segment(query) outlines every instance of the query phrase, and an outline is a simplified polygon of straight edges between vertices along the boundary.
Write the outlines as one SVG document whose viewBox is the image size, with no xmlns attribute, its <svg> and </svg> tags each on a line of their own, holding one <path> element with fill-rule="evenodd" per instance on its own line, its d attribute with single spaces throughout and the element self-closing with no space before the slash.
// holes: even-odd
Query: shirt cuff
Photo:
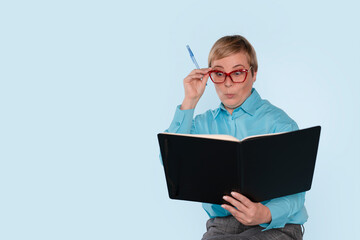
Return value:
<svg viewBox="0 0 360 240">
<path fill-rule="evenodd" d="M 271 213 L 272 219 L 273 220 L 269 223 L 260 224 L 261 227 L 266 228 L 262 230 L 264 231 L 267 230 L 274 228 L 282 228 L 285 226 L 287 218 L 287 215 L 285 211 L 284 212 L 284 208 L 283 204 L 269 202 L 268 204 L 265 204 L 269 209 Z"/>
<path fill-rule="evenodd" d="M 194 114 L 194 109 L 184 110 L 182 110 L 180 109 L 181 105 L 178 105 L 176 109 L 174 117 L 172 122 L 170 125 L 170 127 L 164 132 L 177 133 L 182 133 L 186 134 L 191 133 L 193 116 Z"/>
<path fill-rule="evenodd" d="M 285 224 L 290 222 L 292 216 L 300 211 L 304 208 L 305 196 L 305 192 L 301 192 L 299 193 L 273 199 L 266 203 L 263 204 L 270 209 L 272 220 L 270 223 L 262 224 L 259 226 L 266 228 L 263 230 L 268 230 L 274 228 L 284 228 Z"/>
</svg>

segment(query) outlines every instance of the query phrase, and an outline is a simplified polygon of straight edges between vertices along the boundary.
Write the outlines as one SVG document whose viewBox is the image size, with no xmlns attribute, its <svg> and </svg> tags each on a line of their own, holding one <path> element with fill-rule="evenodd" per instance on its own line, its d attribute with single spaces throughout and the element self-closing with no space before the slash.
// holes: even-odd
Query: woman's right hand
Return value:
<svg viewBox="0 0 360 240">
<path fill-rule="evenodd" d="M 203 94 L 204 93 L 209 76 L 208 72 L 212 69 L 210 68 L 205 68 L 201 69 L 194 69 L 183 81 L 185 93 L 185 97 L 181 106 L 181 110 L 193 109 Z"/>
</svg>

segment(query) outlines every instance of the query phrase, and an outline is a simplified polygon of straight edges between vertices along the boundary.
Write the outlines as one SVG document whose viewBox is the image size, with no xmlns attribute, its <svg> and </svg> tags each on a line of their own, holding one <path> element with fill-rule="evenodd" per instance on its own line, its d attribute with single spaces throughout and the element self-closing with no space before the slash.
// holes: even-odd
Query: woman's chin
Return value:
<svg viewBox="0 0 360 240">
<path fill-rule="evenodd" d="M 234 109 L 240 106 L 241 104 L 234 103 L 230 103 L 225 101 L 223 101 L 223 105 L 227 108 L 230 109 Z"/>
<path fill-rule="evenodd" d="M 238 102 L 239 101 L 235 101 L 237 100 L 233 98 L 227 98 L 226 96 L 221 99 L 221 100 L 224 105 L 231 106 L 236 106 Z"/>
</svg>

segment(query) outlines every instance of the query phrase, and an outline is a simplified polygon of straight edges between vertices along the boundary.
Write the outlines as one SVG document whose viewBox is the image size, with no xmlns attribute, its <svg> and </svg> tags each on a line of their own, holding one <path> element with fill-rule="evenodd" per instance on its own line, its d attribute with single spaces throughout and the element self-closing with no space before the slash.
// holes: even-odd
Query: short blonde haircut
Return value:
<svg viewBox="0 0 360 240">
<path fill-rule="evenodd" d="M 249 65 L 253 67 L 251 69 L 252 75 L 258 71 L 258 64 L 255 50 L 247 39 L 240 35 L 234 35 L 230 36 L 225 36 L 216 41 L 211 50 L 209 54 L 208 61 L 208 66 L 211 67 L 212 61 L 224 58 L 234 54 L 240 53 L 241 52 L 246 54 L 248 59 Z"/>
</svg>

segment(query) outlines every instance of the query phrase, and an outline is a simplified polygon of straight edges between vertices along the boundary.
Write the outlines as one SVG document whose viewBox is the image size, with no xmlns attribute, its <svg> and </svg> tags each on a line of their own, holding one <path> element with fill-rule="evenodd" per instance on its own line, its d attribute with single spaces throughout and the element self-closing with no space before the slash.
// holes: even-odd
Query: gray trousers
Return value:
<svg viewBox="0 0 360 240">
<path fill-rule="evenodd" d="M 264 239 L 271 240 L 302 240 L 303 233 L 300 225 L 296 224 L 286 224 L 283 228 L 279 228 L 263 231 L 261 230 L 265 229 L 258 225 L 256 226 L 246 226 L 242 224 L 238 221 L 232 216 L 225 217 L 218 217 L 209 219 L 206 224 L 207 232 L 203 236 L 202 240 L 266 240 Z"/>
</svg>

